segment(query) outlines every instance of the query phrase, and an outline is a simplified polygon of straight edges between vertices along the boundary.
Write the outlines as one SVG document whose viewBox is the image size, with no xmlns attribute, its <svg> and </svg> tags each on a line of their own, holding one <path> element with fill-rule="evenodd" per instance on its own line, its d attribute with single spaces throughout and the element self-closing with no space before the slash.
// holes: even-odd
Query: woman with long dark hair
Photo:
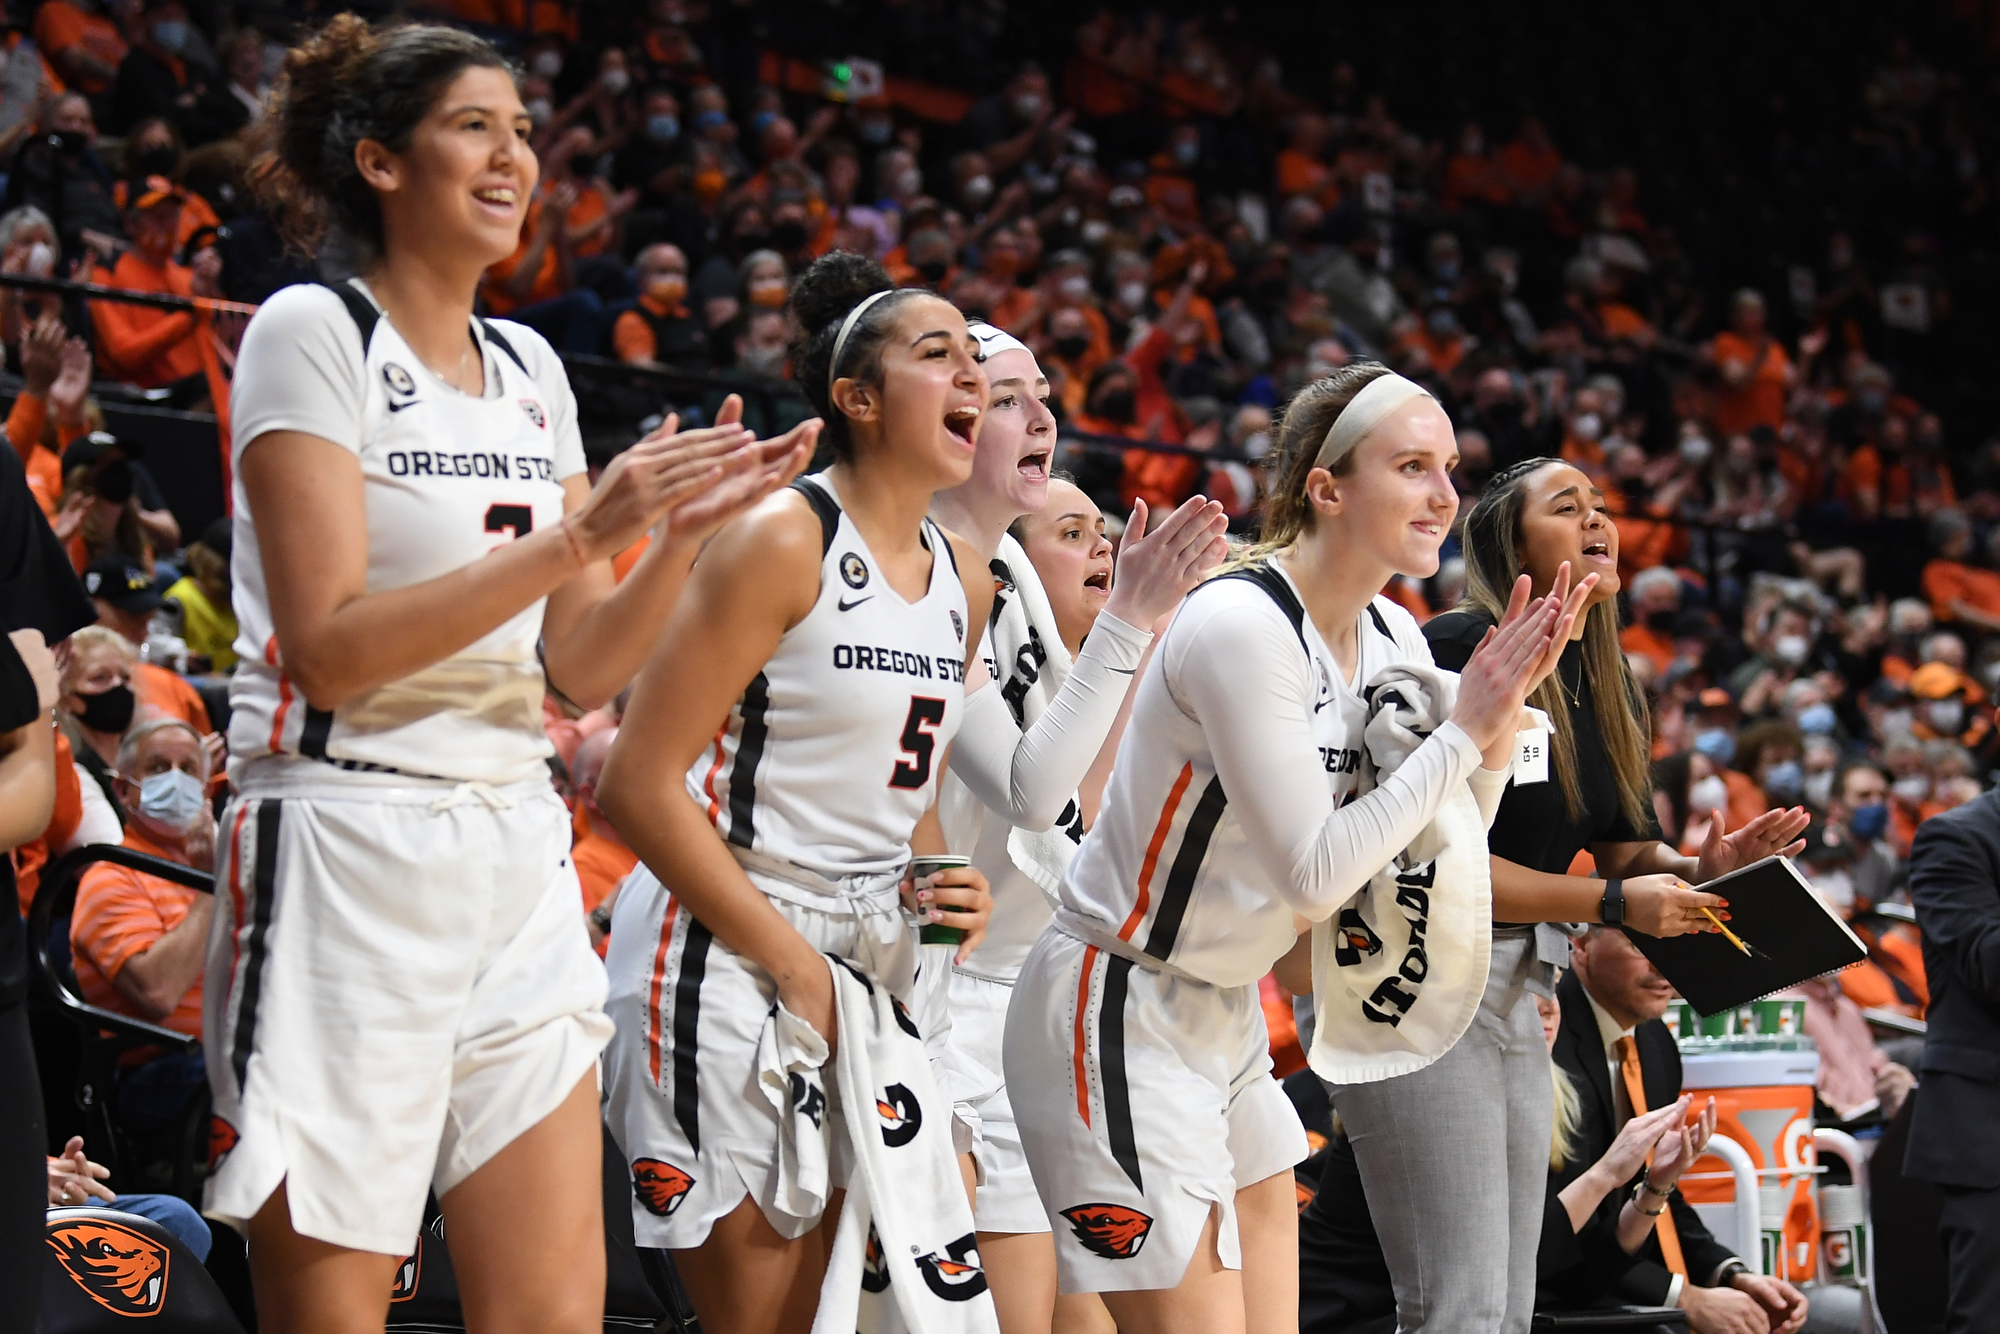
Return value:
<svg viewBox="0 0 2000 1334">
<path fill-rule="evenodd" d="M 1555 666 L 1527 701 L 1554 721 L 1543 782 L 1517 769 L 1489 831 L 1494 925 L 1492 963 L 1480 1017 L 1449 1055 L 1423 1071 L 1379 1083 L 1338 1087 L 1333 1096 L 1372 1199 L 1396 1291 L 1399 1331 L 1526 1331 L 1532 1311 L 1542 1188 L 1552 1115 L 1544 1046 L 1534 998 L 1551 994 L 1555 969 L 1567 961 L 1567 939 L 1554 922 L 1605 922 L 1664 937 L 1709 928 L 1703 907 L 1726 913 L 1726 903 L 1689 886 L 1792 844 L 1806 820 L 1802 812 L 1774 812 L 1687 859 L 1660 842 L 1652 812 L 1647 711 L 1617 643 L 1617 535 L 1600 492 L 1584 473 L 1558 459 L 1532 459 L 1497 474 L 1464 522 L 1468 605 L 1428 621 L 1423 631 L 1437 665 L 1460 670 L 1505 610 L 1509 593 L 1524 576 L 1540 591 L 1557 587 L 1567 573 L 1595 583 Z M 1567 875 L 1577 852 L 1594 853 L 1601 879 Z"/>
<path fill-rule="evenodd" d="M 802 467 L 817 425 L 759 444 L 735 423 L 639 441 L 588 483 L 574 399 L 557 356 L 532 329 L 473 315 L 480 272 L 512 251 L 539 172 L 513 70 L 491 45 L 462 31 L 417 25 L 376 30 L 344 14 L 288 54 L 262 173 L 294 243 L 348 269 L 342 282 L 280 290 L 249 323 L 233 388 L 235 605 L 242 665 L 232 683 L 231 778 L 238 794 L 221 821 L 203 1039 L 214 1103 L 207 1212 L 248 1233 L 261 1325 L 267 1330 L 381 1330 L 398 1260 L 414 1248 L 428 1190 L 440 1198 L 468 1325 L 570 1331 L 599 1330 L 604 1283 L 597 1058 L 609 1035 L 604 978 L 579 920 L 568 816 L 548 782 L 541 701 L 550 687 L 587 706 L 609 700 L 641 665 L 709 532 Z M 653 542 L 620 585 L 610 560 L 650 530 Z"/>
</svg>

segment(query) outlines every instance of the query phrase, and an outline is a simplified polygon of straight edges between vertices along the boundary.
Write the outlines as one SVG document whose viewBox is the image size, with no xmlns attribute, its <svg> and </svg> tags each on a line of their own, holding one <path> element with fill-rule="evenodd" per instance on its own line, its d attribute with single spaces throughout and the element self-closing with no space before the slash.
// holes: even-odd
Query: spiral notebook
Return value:
<svg viewBox="0 0 2000 1334">
<path fill-rule="evenodd" d="M 1828 907 L 1788 859 L 1774 855 L 1698 887 L 1729 901 L 1727 925 L 1753 952 L 1747 956 L 1720 933 L 1706 932 L 1662 939 L 1626 928 L 1626 935 L 1695 1010 L 1705 1017 L 1754 1001 L 1814 977 L 1846 967 L 1867 957 L 1866 947 L 1834 910 Z"/>
</svg>

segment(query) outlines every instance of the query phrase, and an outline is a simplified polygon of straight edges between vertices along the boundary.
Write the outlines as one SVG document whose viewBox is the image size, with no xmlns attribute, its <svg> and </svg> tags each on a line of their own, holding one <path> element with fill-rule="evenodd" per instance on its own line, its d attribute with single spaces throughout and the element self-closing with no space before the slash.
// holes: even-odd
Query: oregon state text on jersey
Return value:
<svg viewBox="0 0 2000 1334">
<path fill-rule="evenodd" d="M 924 535 L 934 557 L 926 595 L 909 603 L 892 588 L 823 474 L 793 484 L 812 502 L 822 524 L 823 550 L 819 595 L 808 615 L 784 634 L 776 651 L 732 707 L 727 721 L 687 774 L 687 789 L 728 843 L 790 861 L 828 878 L 892 872 L 907 860 L 910 831 L 932 804 L 945 750 L 957 730 L 963 709 L 967 603 L 948 538 L 927 520 Z"/>
<path fill-rule="evenodd" d="M 541 337 L 523 326 L 474 324 L 485 358 L 486 396 L 476 399 L 457 392 L 425 367 L 386 318 L 375 319 L 360 290 L 304 285 L 282 290 L 263 306 L 246 331 L 234 393 L 237 450 L 272 429 L 298 430 L 329 439 L 357 453 L 365 487 L 369 591 L 399 588 L 445 575 L 532 531 L 561 521 L 564 478 L 585 471 L 572 394 L 558 361 Z M 283 671 L 283 647 L 275 639 L 255 529 L 239 466 L 235 488 L 233 582 L 242 664 L 232 686 L 231 765 L 273 753 L 300 754 L 348 769 L 388 769 L 417 775 L 507 783 L 535 775 L 549 751 L 540 716 L 545 679 L 536 653 L 544 603 L 538 601 L 465 648 L 434 665 L 366 693 L 329 713 L 310 708 Z"/>
</svg>

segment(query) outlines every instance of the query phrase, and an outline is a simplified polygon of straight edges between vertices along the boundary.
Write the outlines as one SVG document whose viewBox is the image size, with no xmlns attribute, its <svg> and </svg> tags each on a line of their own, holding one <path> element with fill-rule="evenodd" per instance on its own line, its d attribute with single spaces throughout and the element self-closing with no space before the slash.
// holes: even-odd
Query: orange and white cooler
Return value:
<svg viewBox="0 0 2000 1334">
<path fill-rule="evenodd" d="M 1797 1283 L 1815 1278 L 1821 1237 L 1814 1188 L 1814 1089 L 1820 1058 L 1809 1039 L 1787 1035 L 1698 1038 L 1682 1044 L 1683 1086 L 1698 1110 L 1711 1095 L 1717 1103 L 1717 1132 L 1741 1145 L 1758 1171 L 1759 1229 L 1763 1238 L 1762 1272 Z M 1682 1182 L 1682 1194 L 1719 1236 L 1739 1235 L 1725 1221 L 1737 1206 L 1735 1186 L 1727 1164 L 1711 1152 L 1698 1159 Z"/>
</svg>

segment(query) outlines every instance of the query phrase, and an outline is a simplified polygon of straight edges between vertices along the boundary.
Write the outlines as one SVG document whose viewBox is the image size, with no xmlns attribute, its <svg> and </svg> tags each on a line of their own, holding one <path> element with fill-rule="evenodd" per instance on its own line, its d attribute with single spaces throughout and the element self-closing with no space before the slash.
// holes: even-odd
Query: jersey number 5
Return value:
<svg viewBox="0 0 2000 1334">
<path fill-rule="evenodd" d="M 946 707 L 944 700 L 926 697 L 912 697 L 909 711 L 900 741 L 901 748 L 911 759 L 895 764 L 889 784 L 893 788 L 913 790 L 924 788 L 930 777 L 936 740 L 932 730 L 943 723 Z"/>
<path fill-rule="evenodd" d="M 508 532 L 512 540 L 518 540 L 531 532 L 533 525 L 533 510 L 527 505 L 495 503 L 489 507 L 484 520 L 484 531 L 491 533 Z"/>
</svg>

